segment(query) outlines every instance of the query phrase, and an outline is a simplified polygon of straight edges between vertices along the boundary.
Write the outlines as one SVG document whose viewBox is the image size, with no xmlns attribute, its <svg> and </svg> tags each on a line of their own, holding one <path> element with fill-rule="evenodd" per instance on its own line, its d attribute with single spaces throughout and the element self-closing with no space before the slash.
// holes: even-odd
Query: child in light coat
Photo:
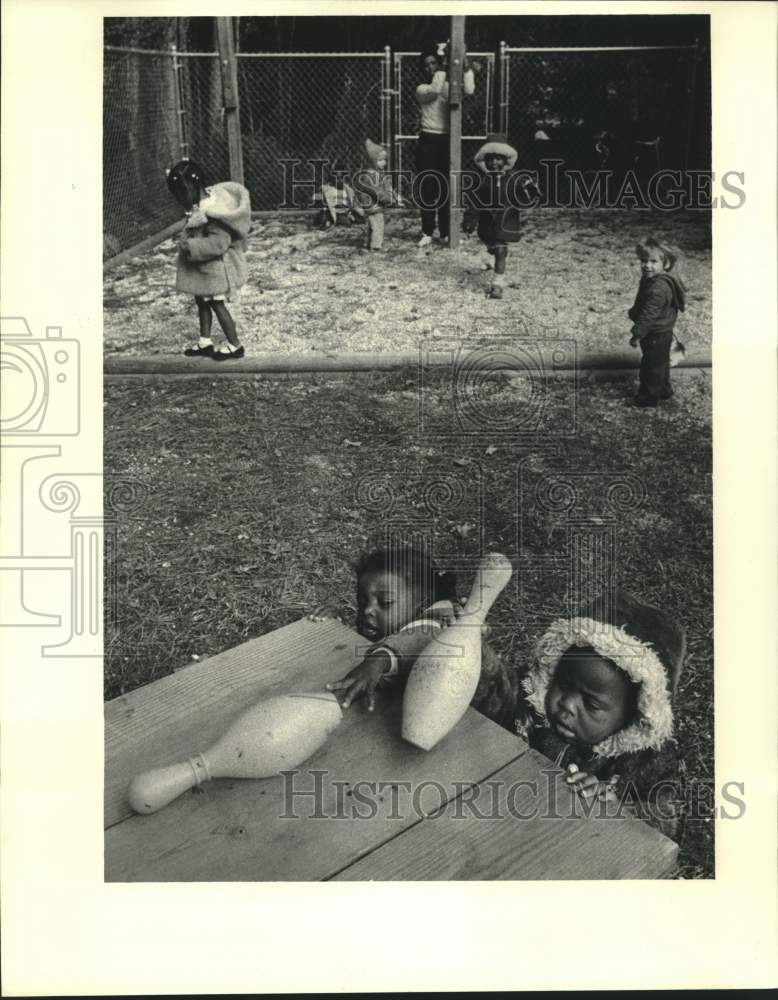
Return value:
<svg viewBox="0 0 778 1000">
<path fill-rule="evenodd" d="M 238 338 L 236 326 L 227 304 L 236 298 L 247 277 L 246 250 L 251 221 L 250 193 L 240 184 L 230 181 L 208 186 L 203 169 L 190 160 L 182 160 L 167 172 L 167 184 L 170 191 L 186 212 L 187 220 L 179 242 L 176 287 L 178 291 L 194 295 L 199 317 L 200 336 L 197 345 L 185 349 L 184 354 L 190 357 L 207 357 L 217 361 L 242 358 L 245 352 Z M 215 352 L 211 334 L 213 314 L 217 318 L 228 342 Z"/>
<path fill-rule="evenodd" d="M 367 139 L 365 145 L 366 152 L 370 165 L 369 169 L 360 172 L 354 177 L 353 198 L 353 209 L 356 214 L 364 219 L 366 224 L 365 247 L 368 251 L 379 251 L 383 249 L 384 229 L 384 208 L 392 204 L 393 194 L 390 177 L 385 173 L 388 160 L 387 152 L 385 148 Z"/>
</svg>

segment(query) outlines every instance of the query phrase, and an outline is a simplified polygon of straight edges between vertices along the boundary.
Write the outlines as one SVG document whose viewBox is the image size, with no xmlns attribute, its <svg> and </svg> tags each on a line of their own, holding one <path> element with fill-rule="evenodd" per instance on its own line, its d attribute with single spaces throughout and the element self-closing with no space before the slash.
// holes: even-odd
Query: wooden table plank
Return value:
<svg viewBox="0 0 778 1000">
<path fill-rule="evenodd" d="M 462 800 L 450 803 L 436 816 L 431 816 L 338 874 L 336 880 L 449 880 L 644 879 L 664 877 L 674 870 L 678 846 L 642 821 L 613 815 L 585 816 L 585 805 L 564 781 L 563 773 L 540 754 L 530 750 L 494 775 L 493 798 L 487 782 L 475 804 L 488 818 L 470 815 Z"/>
<path fill-rule="evenodd" d="M 522 741 L 470 709 L 452 733 L 428 754 L 400 738 L 401 698 L 384 692 L 374 713 L 366 713 L 363 702 L 353 706 L 327 744 L 301 767 L 293 788 L 313 789 L 316 770 L 321 771 L 321 818 L 315 818 L 312 797 L 296 798 L 298 818 L 286 817 L 285 781 L 281 776 L 263 780 L 214 780 L 149 816 L 134 816 L 125 801 L 127 784 L 136 773 L 206 748 L 244 706 L 273 693 L 322 688 L 327 681 L 343 676 L 356 660 L 364 643 L 354 632 L 336 622 L 316 623 L 301 621 L 138 690 L 106 705 L 106 806 L 105 875 L 107 881 L 225 881 L 315 880 L 331 877 L 358 858 L 420 821 L 422 810 L 434 810 L 460 792 L 462 786 L 483 779 L 527 751 Z M 384 783 L 374 796 L 361 782 Z"/>
<path fill-rule="evenodd" d="M 125 798 L 130 779 L 144 770 L 184 758 L 213 744 L 236 714 L 256 701 L 273 694 L 305 690 L 322 690 L 326 683 L 341 677 L 357 663 L 359 649 L 368 644 L 349 628 L 333 620 L 315 623 L 304 619 L 177 672 L 105 704 L 105 768 L 104 823 L 106 827 L 134 815 Z"/>
<path fill-rule="evenodd" d="M 414 747 L 400 738 L 401 698 L 386 698 L 372 714 L 357 704 L 346 712 L 343 722 L 323 748 L 300 768 L 292 788 L 313 791 L 316 779 L 313 772 L 322 771 L 320 808 L 310 795 L 294 797 L 290 810 L 282 776 L 261 780 L 216 780 L 205 784 L 199 794 L 188 793 L 153 815 L 129 818 L 106 831 L 106 881 L 301 881 L 326 879 L 422 819 L 423 811 L 435 811 L 467 786 L 487 777 L 527 750 L 523 742 L 470 708 L 453 732 L 429 753 Z"/>
</svg>

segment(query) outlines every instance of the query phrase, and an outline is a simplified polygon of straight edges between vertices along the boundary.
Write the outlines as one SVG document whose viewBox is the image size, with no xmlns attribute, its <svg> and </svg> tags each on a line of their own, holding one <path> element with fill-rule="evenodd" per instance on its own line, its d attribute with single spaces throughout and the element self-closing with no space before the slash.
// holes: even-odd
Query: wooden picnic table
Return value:
<svg viewBox="0 0 778 1000">
<path fill-rule="evenodd" d="M 443 741 L 426 753 L 400 738 L 401 698 L 387 691 L 371 714 L 357 701 L 325 745 L 293 774 L 258 780 L 217 778 L 150 815 L 134 815 L 125 798 L 130 779 L 143 770 L 186 758 L 211 746 L 234 716 L 254 702 L 274 694 L 323 690 L 326 683 L 340 678 L 357 663 L 366 641 L 339 622 L 301 620 L 140 688 L 105 704 L 105 879 L 110 882 L 218 881 L 616 879 L 665 877 L 673 871 L 678 846 L 638 819 L 585 816 L 585 805 L 565 783 L 561 771 L 515 736 L 471 708 Z"/>
</svg>

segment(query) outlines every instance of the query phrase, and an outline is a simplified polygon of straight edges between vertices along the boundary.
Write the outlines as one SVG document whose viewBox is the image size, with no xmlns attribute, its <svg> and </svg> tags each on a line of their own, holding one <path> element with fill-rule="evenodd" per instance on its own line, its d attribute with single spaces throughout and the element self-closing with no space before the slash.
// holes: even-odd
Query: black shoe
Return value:
<svg viewBox="0 0 778 1000">
<path fill-rule="evenodd" d="M 645 397 L 637 396 L 634 400 L 634 405 L 638 407 L 656 407 L 658 404 L 658 399 L 651 397 Z"/>
<path fill-rule="evenodd" d="M 214 354 L 214 348 L 212 344 L 205 347 L 196 346 L 185 349 L 184 354 L 187 357 L 212 357 Z"/>
<path fill-rule="evenodd" d="M 218 352 L 214 352 L 212 356 L 213 360 L 218 362 L 232 360 L 236 360 L 244 357 L 245 353 L 245 347 L 241 346 L 229 353 L 220 351 Z"/>
</svg>

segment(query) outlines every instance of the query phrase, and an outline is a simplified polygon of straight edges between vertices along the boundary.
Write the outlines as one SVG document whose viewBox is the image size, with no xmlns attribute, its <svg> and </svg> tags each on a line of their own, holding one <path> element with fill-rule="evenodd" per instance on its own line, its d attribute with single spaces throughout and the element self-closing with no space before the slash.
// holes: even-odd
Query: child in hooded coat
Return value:
<svg viewBox="0 0 778 1000">
<path fill-rule="evenodd" d="M 609 609 L 603 610 L 604 600 L 583 610 L 581 617 L 553 622 L 538 642 L 534 662 L 521 681 L 522 693 L 517 709 L 516 731 L 535 749 L 568 771 L 567 780 L 584 797 L 617 798 L 672 839 L 678 835 L 680 812 L 676 798 L 681 774 L 677 745 L 672 737 L 674 699 L 686 649 L 685 633 L 666 613 L 624 592 L 616 593 Z"/>
<path fill-rule="evenodd" d="M 359 173 L 354 179 L 353 208 L 356 214 L 364 218 L 366 223 L 365 249 L 379 251 L 383 249 L 384 227 L 384 207 L 391 205 L 393 201 L 393 194 L 390 177 L 386 175 L 387 153 L 385 148 L 367 139 L 365 145 L 367 156 L 370 163 L 370 168 Z"/>
<path fill-rule="evenodd" d="M 239 340 L 234 320 L 226 304 L 235 299 L 247 279 L 246 250 L 251 221 L 250 194 L 243 185 L 230 181 L 207 186 L 203 169 L 190 160 L 182 160 L 169 170 L 167 176 L 168 188 L 187 213 L 187 220 L 179 242 L 176 285 L 177 291 L 194 295 L 198 311 L 200 334 L 198 344 L 185 350 L 185 355 L 207 357 L 217 361 L 242 358 L 245 352 Z M 216 315 L 227 339 L 227 343 L 215 352 L 211 336 L 212 315 Z"/>
<path fill-rule="evenodd" d="M 524 189 L 533 186 L 529 178 L 519 173 L 511 173 L 519 155 L 513 147 L 502 141 L 488 141 L 477 151 L 474 160 L 481 173 L 467 191 L 467 208 L 463 224 L 464 232 L 471 232 L 477 226 L 478 236 L 486 246 L 488 254 L 494 257 L 494 262 L 485 266 L 494 268 L 491 286 L 487 293 L 490 298 L 498 299 L 503 297 L 509 243 L 516 243 L 520 238 L 519 202 L 525 200 Z"/>
<path fill-rule="evenodd" d="M 645 407 L 656 407 L 660 401 L 670 399 L 674 393 L 670 384 L 671 350 L 674 345 L 677 354 L 684 355 L 684 349 L 674 336 L 674 327 L 679 311 L 685 310 L 686 288 L 678 272 L 679 251 L 652 237 L 634 247 L 640 262 L 642 275 L 635 301 L 628 314 L 633 323 L 630 345 L 641 347 L 640 384 L 634 405 Z"/>
</svg>

